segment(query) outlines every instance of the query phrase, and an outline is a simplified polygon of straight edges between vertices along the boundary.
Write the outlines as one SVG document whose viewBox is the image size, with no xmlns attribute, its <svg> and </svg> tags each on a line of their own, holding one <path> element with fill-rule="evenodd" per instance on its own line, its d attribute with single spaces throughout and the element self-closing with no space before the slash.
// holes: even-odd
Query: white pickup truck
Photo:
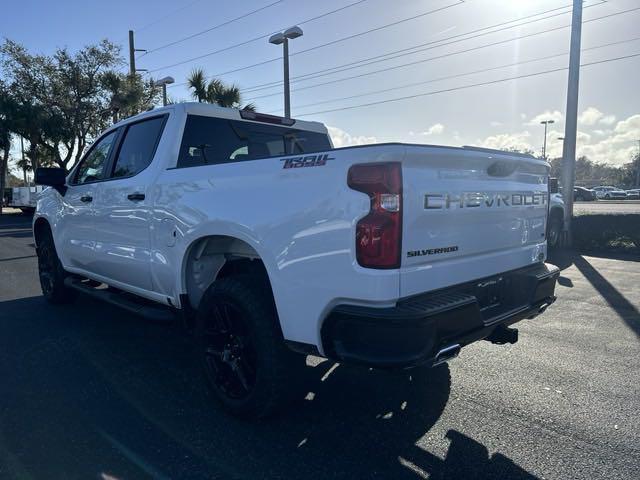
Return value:
<svg viewBox="0 0 640 480">
<path fill-rule="evenodd" d="M 553 301 L 558 269 L 546 263 L 545 231 L 549 205 L 548 164 L 531 156 L 484 149 L 397 144 L 385 144 L 334 149 L 324 125 L 202 104 L 175 104 L 126 119 L 104 132 L 70 173 L 55 169 L 38 169 L 36 182 L 50 186 L 39 199 L 33 225 L 43 294 L 51 303 L 69 302 L 79 290 L 157 320 L 179 309 L 193 329 L 197 351 L 212 389 L 224 406 L 234 414 L 257 417 L 270 413 L 292 391 L 308 353 L 338 361 L 384 368 L 434 366 L 456 356 L 462 347 L 483 338 L 499 344 L 516 342 L 518 331 L 507 326 L 542 313 Z"/>
</svg>

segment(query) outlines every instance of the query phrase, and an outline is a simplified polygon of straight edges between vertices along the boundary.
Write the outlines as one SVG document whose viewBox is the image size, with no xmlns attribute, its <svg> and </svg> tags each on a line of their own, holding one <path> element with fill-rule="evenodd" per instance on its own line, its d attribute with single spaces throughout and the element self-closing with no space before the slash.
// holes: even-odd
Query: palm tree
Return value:
<svg viewBox="0 0 640 480">
<path fill-rule="evenodd" d="M 220 80 L 215 78 L 208 81 L 202 68 L 198 68 L 193 70 L 187 80 L 189 88 L 193 89 L 192 94 L 193 98 L 199 102 L 210 103 L 229 108 L 240 108 L 241 102 L 241 94 L 239 88 L 235 85 L 227 86 Z M 255 111 L 256 108 L 254 104 L 250 103 L 241 108 L 245 110 Z"/>
</svg>

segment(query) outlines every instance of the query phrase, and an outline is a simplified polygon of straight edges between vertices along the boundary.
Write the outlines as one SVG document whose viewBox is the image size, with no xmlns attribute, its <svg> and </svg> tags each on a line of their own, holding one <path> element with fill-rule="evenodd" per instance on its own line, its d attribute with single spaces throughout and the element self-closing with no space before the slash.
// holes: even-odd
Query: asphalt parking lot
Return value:
<svg viewBox="0 0 640 480">
<path fill-rule="evenodd" d="M 0 216 L 0 479 L 74 479 L 345 478 L 498 478 L 521 479 L 548 478 L 638 478 L 640 456 L 640 259 L 588 257 L 569 252 L 551 259 L 563 268 L 557 301 L 541 318 L 519 324 L 521 342 L 511 346 L 496 346 L 483 342 L 465 348 L 457 360 L 432 370 L 389 372 L 351 368 L 317 361 L 307 369 L 308 396 L 278 417 L 255 424 L 239 421 L 222 414 L 212 402 L 190 354 L 189 341 L 178 326 L 156 325 L 83 297 L 73 306 L 51 307 L 41 298 L 29 218 L 18 215 Z"/>
</svg>

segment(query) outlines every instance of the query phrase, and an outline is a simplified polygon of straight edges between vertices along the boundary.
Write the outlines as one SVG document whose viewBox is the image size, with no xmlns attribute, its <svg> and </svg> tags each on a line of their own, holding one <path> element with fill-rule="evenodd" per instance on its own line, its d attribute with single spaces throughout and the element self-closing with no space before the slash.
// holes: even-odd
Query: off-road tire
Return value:
<svg viewBox="0 0 640 480">
<path fill-rule="evenodd" d="M 64 281 L 68 274 L 63 268 L 56 251 L 54 242 L 50 231 L 46 229 L 38 243 L 37 251 L 39 274 L 39 278 L 43 295 L 47 301 L 53 304 L 63 304 L 72 302 L 76 297 L 76 291 L 65 286 Z"/>
<path fill-rule="evenodd" d="M 561 216 L 557 214 L 551 214 L 549 220 L 547 231 L 547 242 L 549 248 L 555 248 L 559 245 L 563 224 L 563 220 Z"/>
<path fill-rule="evenodd" d="M 197 355 L 212 393 L 226 410 L 236 416 L 251 419 L 256 419 L 268 416 L 289 403 L 297 392 L 305 362 L 304 356 L 293 352 L 285 345 L 272 295 L 268 284 L 257 275 L 238 275 L 220 279 L 214 282 L 204 294 L 197 311 L 194 331 Z M 221 342 L 232 342 L 227 334 L 211 333 L 220 331 L 216 319 L 223 315 L 223 307 L 233 312 L 233 322 L 219 322 L 228 324 L 233 323 L 241 333 L 236 337 L 242 337 L 240 350 L 248 350 L 236 356 L 235 362 L 243 355 L 254 363 L 253 375 L 254 381 L 242 398 L 233 398 L 229 385 L 232 381 L 220 377 L 237 375 L 227 363 L 214 367 L 224 361 L 219 353 Z M 231 351 L 229 346 L 224 352 Z M 247 375 L 243 375 L 246 384 Z M 217 341 L 218 345 L 210 346 Z M 230 355 L 226 354 L 227 362 Z M 250 363 L 243 360 L 242 364 Z"/>
</svg>

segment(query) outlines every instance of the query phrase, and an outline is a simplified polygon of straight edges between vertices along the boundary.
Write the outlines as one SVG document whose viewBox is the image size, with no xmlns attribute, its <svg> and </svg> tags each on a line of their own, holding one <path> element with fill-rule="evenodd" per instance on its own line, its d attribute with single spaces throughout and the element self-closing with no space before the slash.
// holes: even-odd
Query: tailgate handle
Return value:
<svg viewBox="0 0 640 480">
<path fill-rule="evenodd" d="M 145 199 L 145 194 L 143 193 L 134 193 L 127 195 L 127 198 L 132 201 L 141 201 Z"/>
</svg>

